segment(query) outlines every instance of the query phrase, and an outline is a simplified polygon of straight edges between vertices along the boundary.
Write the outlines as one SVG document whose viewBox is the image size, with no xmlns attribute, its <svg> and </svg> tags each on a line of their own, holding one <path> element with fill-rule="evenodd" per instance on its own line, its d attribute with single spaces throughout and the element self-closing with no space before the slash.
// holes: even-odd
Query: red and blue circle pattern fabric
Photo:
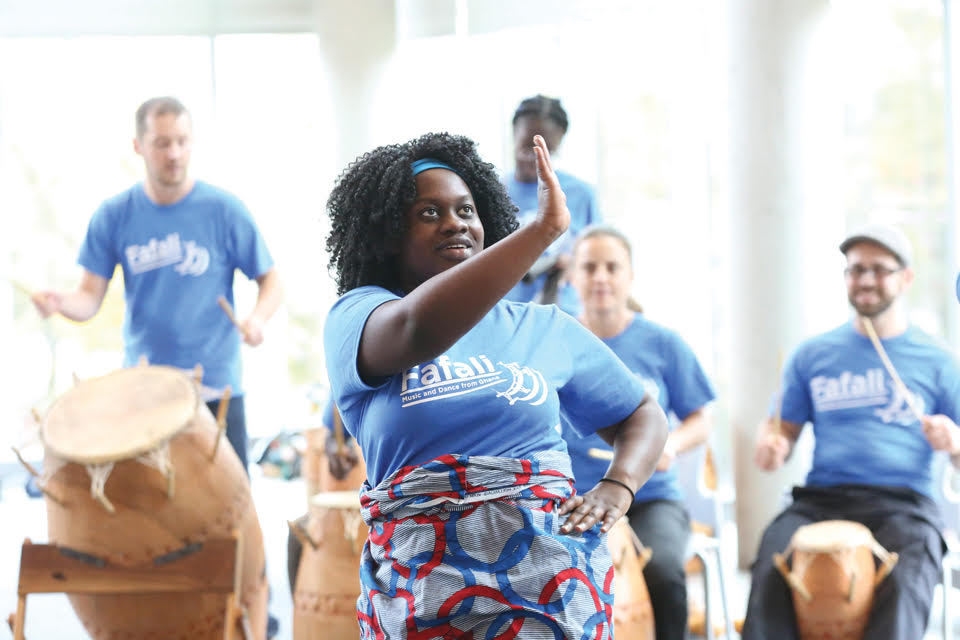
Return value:
<svg viewBox="0 0 960 640">
<path fill-rule="evenodd" d="M 363 550 L 358 616 L 363 640 L 403 638 L 411 640 L 458 638 L 493 640 L 525 638 L 612 640 L 613 570 L 605 538 L 597 526 L 579 535 L 559 535 L 564 518 L 557 515 L 557 507 L 574 493 L 570 460 L 564 452 L 546 451 L 528 460 L 486 456 L 445 455 L 418 466 L 403 467 L 372 489 L 367 483 L 361 491 L 362 514 L 371 531 Z"/>
</svg>

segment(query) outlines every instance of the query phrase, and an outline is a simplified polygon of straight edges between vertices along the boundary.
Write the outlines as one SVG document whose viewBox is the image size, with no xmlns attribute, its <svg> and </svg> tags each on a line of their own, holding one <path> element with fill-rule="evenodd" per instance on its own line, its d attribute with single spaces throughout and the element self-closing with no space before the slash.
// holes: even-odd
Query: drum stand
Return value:
<svg viewBox="0 0 960 640">
<path fill-rule="evenodd" d="M 156 559 L 150 564 L 131 567 L 112 565 L 99 558 L 65 547 L 48 544 L 33 544 L 27 538 L 22 545 L 18 590 L 17 612 L 8 618 L 14 640 L 23 640 L 26 610 L 26 596 L 32 593 L 116 594 L 143 594 L 201 592 L 223 593 L 226 597 L 224 640 L 233 640 L 238 627 L 244 640 L 253 640 L 254 636 L 245 608 L 240 604 L 241 542 L 237 532 L 230 538 L 210 539 Z"/>
</svg>

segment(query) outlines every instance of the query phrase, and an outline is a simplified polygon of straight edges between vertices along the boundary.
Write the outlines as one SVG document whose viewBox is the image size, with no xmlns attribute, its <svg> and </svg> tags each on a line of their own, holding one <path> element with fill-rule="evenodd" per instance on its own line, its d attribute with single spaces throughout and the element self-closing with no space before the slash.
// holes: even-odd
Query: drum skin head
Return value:
<svg viewBox="0 0 960 640">
<path fill-rule="evenodd" d="M 791 543 L 792 548 L 817 553 L 830 553 L 864 545 L 869 547 L 873 537 L 869 529 L 864 525 L 856 522 L 841 520 L 827 520 L 800 527 L 794 534 Z"/>
<path fill-rule="evenodd" d="M 45 446 L 52 454 L 67 461 L 85 464 L 99 464 L 135 457 L 156 448 L 189 424 L 196 413 L 199 401 L 194 382 L 177 368 L 163 366 L 140 366 L 115 371 L 101 377 L 82 381 L 58 398 L 51 407 L 41 427 L 41 436 Z"/>
</svg>

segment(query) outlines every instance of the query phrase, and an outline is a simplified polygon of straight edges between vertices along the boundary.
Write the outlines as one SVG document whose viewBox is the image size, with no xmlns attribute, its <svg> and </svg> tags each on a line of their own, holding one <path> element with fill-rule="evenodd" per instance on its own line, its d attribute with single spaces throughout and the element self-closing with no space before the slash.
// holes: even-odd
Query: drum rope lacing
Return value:
<svg viewBox="0 0 960 640">
<path fill-rule="evenodd" d="M 114 466 L 114 462 L 109 462 L 98 464 L 86 464 L 84 467 L 91 479 L 91 485 L 90 489 L 92 497 L 101 503 L 108 512 L 114 513 L 115 509 L 111 502 L 107 499 L 104 492 L 105 488 L 105 484 Z"/>
<path fill-rule="evenodd" d="M 170 442 L 168 441 L 146 453 L 134 458 L 137 462 L 160 471 L 167 480 L 167 494 L 169 498 L 173 498 L 175 473 L 170 454 Z M 83 465 L 91 479 L 91 496 L 100 503 L 109 513 L 115 513 L 115 508 L 105 494 L 105 485 L 116 463 L 111 461 L 103 463 L 85 464 Z M 52 476 L 53 472 L 44 473 L 44 480 L 48 479 L 48 475 Z"/>
<path fill-rule="evenodd" d="M 167 480 L 167 490 L 168 498 L 172 499 L 174 494 L 174 485 L 175 471 L 171 460 L 170 451 L 170 440 L 157 447 L 148 452 L 137 457 L 136 461 L 147 466 L 154 468 L 161 472 Z"/>
</svg>

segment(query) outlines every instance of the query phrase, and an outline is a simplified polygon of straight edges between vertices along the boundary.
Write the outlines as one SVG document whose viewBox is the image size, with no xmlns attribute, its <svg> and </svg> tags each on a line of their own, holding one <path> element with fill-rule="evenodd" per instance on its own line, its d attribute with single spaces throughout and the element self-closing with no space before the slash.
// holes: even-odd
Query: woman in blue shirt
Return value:
<svg viewBox="0 0 960 640">
<path fill-rule="evenodd" d="M 570 279 L 584 306 L 580 321 L 617 354 L 668 414 L 674 414 L 680 423 L 669 435 L 655 473 L 638 492 L 627 514 L 632 528 L 653 553 L 643 573 L 652 599 L 657 640 L 684 639 L 687 620 L 686 580 L 684 562 L 690 531 L 690 520 L 682 501 L 683 496 L 672 466 L 675 456 L 705 443 L 712 425 L 707 406 L 715 397 L 712 387 L 690 347 L 674 332 L 647 320 L 629 296 L 633 278 L 630 243 L 624 235 L 613 227 L 596 225 L 585 229 L 575 242 Z M 605 470 L 607 462 L 592 449 L 609 450 L 609 446 L 595 435 L 582 436 L 565 420 L 564 430 L 573 463 L 578 489 L 590 487 Z"/>
<path fill-rule="evenodd" d="M 469 139 L 445 134 L 429 134 L 404 144 L 381 147 L 359 158 L 342 174 L 327 203 L 332 225 L 326 246 L 341 295 L 328 316 L 324 336 L 328 375 L 345 428 L 360 442 L 369 477 L 361 493 L 362 512 L 371 530 L 363 552 L 358 617 L 363 638 L 455 637 L 472 632 L 478 638 L 508 632 L 519 637 L 610 637 L 612 568 L 601 535 L 628 509 L 635 490 L 651 475 L 667 433 L 664 415 L 631 374 L 601 342 L 555 307 L 500 301 L 549 244 L 568 227 L 569 215 L 542 137 L 534 140 L 542 189 L 538 218 L 518 231 L 511 204 L 492 165 L 482 162 Z M 562 411 L 585 433 L 599 432 L 615 449 L 605 476 L 585 494 L 574 494 L 569 458 L 558 428 Z"/>
</svg>

